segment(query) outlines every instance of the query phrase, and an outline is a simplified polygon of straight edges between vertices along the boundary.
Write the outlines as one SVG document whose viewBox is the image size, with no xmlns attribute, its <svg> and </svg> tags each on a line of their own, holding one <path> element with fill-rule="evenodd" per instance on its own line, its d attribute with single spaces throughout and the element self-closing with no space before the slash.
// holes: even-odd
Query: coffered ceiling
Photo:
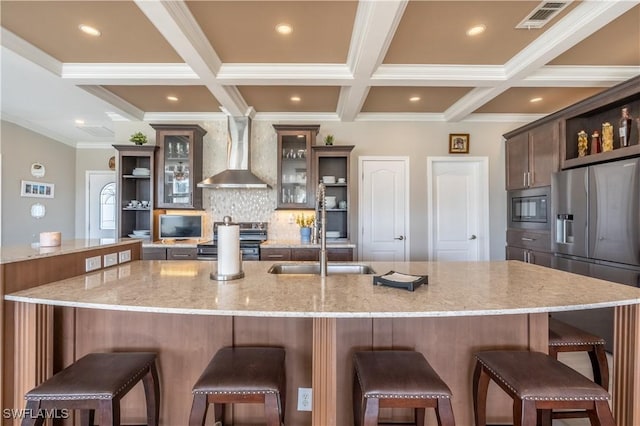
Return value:
<svg viewBox="0 0 640 426">
<path fill-rule="evenodd" d="M 71 144 L 109 140 L 114 120 L 171 121 L 213 119 L 225 113 L 282 121 L 359 120 L 395 120 L 438 121 L 532 119 L 555 111 L 640 74 L 640 0 L 595 0 L 546 2 L 528 1 L 432 1 L 428 0 L 254 1 L 15 1 L 0 1 L 2 33 L 2 117 Z M 541 28 L 516 28 L 537 6 L 556 6 L 568 3 Z M 79 31 L 81 23 L 96 28 L 102 34 L 95 38 Z M 287 36 L 276 32 L 276 26 L 286 23 L 293 29 Z M 468 37 L 468 28 L 484 25 L 484 33 Z"/>
</svg>

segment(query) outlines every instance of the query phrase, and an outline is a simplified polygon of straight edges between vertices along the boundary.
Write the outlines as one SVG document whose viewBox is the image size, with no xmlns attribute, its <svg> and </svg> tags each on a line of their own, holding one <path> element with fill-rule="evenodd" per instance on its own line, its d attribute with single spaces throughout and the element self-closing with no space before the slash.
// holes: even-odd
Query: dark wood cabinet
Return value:
<svg viewBox="0 0 640 426">
<path fill-rule="evenodd" d="M 313 208 L 314 189 L 311 168 L 311 147 L 315 144 L 316 136 L 319 130 L 319 125 L 272 125 L 277 133 L 277 209 L 308 209 Z"/>
<path fill-rule="evenodd" d="M 561 167 L 565 169 L 630 157 L 640 156 L 640 122 L 638 118 L 640 114 L 640 76 L 629 80 L 579 103 L 569 108 L 564 115 L 565 119 L 561 142 Z M 608 122 L 613 126 L 613 150 L 607 152 L 591 153 L 592 134 L 597 130 L 602 138 L 602 124 Z M 627 107 L 634 120 L 631 124 L 631 129 L 628 147 L 621 146 L 619 135 L 621 113 L 622 107 Z M 586 156 L 578 157 L 577 136 L 580 131 L 585 131 L 588 136 L 589 143 Z"/>
<path fill-rule="evenodd" d="M 557 119 L 540 125 L 519 133 L 514 133 L 507 135 L 505 154 L 506 158 L 506 190 L 512 190 L 546 186 L 550 185 L 552 173 L 559 170 L 559 146 L 560 124 Z"/>
<path fill-rule="evenodd" d="M 526 249 L 519 247 L 512 247 L 508 246 L 506 249 L 506 260 L 519 260 L 528 263 L 534 264 L 551 268 L 553 264 L 553 256 L 551 253 L 541 252 Z"/>
<path fill-rule="evenodd" d="M 155 236 L 158 231 L 154 228 L 153 213 L 153 208 L 155 196 L 153 177 L 155 172 L 155 166 L 154 155 L 157 147 L 152 145 L 113 145 L 118 153 L 116 168 L 116 238 L 125 238 L 133 235 L 133 231 L 149 231 L 150 238 Z"/>
<path fill-rule="evenodd" d="M 261 248 L 260 253 L 260 260 L 283 261 L 318 261 L 320 249 L 315 247 L 311 248 L 307 247 L 297 247 L 293 248 Z M 353 261 L 353 248 L 333 248 L 327 248 L 327 259 L 330 261 Z"/>
<path fill-rule="evenodd" d="M 552 267 L 553 254 L 551 252 L 551 239 L 549 231 L 535 231 L 507 229 L 507 237 L 506 260 L 517 260 L 548 267 Z"/>
<path fill-rule="evenodd" d="M 193 247 L 143 247 L 142 254 L 142 260 L 197 260 L 197 248 Z"/>
<path fill-rule="evenodd" d="M 317 146 L 312 146 L 313 168 L 313 177 L 314 187 L 318 185 L 322 180 L 323 176 L 330 176 L 335 178 L 335 183 L 325 183 L 325 191 L 327 197 L 332 197 L 335 201 L 335 205 L 327 205 L 327 222 L 326 227 L 327 231 L 333 231 L 339 234 L 339 239 L 349 240 L 350 236 L 350 218 L 349 209 L 351 205 L 350 192 L 351 177 L 350 172 L 350 156 L 354 146 L 352 145 L 319 145 Z M 315 190 L 313 194 L 315 204 Z"/>
<path fill-rule="evenodd" d="M 156 143 L 159 148 L 156 153 L 156 162 L 157 166 L 156 175 L 157 192 L 156 207 L 166 209 L 202 209 L 202 189 L 195 186 L 203 179 L 202 170 L 203 137 L 207 132 L 198 125 L 164 124 L 151 124 L 156 131 Z"/>
</svg>

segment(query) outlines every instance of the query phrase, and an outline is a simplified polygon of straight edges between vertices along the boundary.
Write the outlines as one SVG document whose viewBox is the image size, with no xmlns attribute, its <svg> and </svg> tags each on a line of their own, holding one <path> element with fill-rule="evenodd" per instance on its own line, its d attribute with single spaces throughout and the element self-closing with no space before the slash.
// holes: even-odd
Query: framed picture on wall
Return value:
<svg viewBox="0 0 640 426">
<path fill-rule="evenodd" d="M 54 189 L 55 185 L 51 183 L 39 182 L 21 180 L 21 196 L 24 197 L 49 198 L 54 198 Z"/>
<path fill-rule="evenodd" d="M 449 153 L 461 153 L 465 154 L 469 153 L 469 143 L 470 141 L 469 134 L 449 134 Z"/>
</svg>

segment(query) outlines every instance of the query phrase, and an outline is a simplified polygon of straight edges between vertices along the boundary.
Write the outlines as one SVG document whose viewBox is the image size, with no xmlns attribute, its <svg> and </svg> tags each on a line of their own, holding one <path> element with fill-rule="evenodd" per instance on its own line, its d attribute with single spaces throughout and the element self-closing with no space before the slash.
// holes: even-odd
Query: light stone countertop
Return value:
<svg viewBox="0 0 640 426">
<path fill-rule="evenodd" d="M 305 244 L 300 242 L 300 240 L 268 240 L 260 244 L 262 248 L 320 248 L 320 243 L 314 243 L 316 244 L 309 243 Z M 350 242 L 345 239 L 339 239 L 333 240 L 327 239 L 327 248 L 355 248 L 356 244 Z"/>
<path fill-rule="evenodd" d="M 3 264 L 29 260 L 42 257 L 62 255 L 80 252 L 90 249 L 96 249 L 119 245 L 137 244 L 141 241 L 127 238 L 123 238 L 118 240 L 112 239 L 78 239 L 68 240 L 62 239 L 61 246 L 51 247 L 41 247 L 38 245 L 19 245 L 3 247 L 0 248 L 0 263 Z"/>
<path fill-rule="evenodd" d="M 409 274 L 428 274 L 429 283 L 418 288 L 415 292 L 372 285 L 372 275 L 330 275 L 324 279 L 316 275 L 278 275 L 266 273 L 273 262 L 249 261 L 243 263 L 245 278 L 220 282 L 209 279 L 216 266 L 214 261 L 137 261 L 26 290 L 5 296 L 5 300 L 52 305 L 99 309 L 182 314 L 282 317 L 340 317 L 344 318 L 395 317 L 434 317 L 511 314 L 563 311 L 634 304 L 640 303 L 640 289 L 516 261 L 468 262 L 368 262 L 380 275 L 392 270 Z"/>
</svg>

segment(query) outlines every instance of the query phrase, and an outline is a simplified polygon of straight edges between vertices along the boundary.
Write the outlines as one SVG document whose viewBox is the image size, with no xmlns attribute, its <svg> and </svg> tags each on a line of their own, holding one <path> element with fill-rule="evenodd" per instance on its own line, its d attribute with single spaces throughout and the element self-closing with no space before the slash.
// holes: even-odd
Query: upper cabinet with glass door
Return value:
<svg viewBox="0 0 640 426">
<path fill-rule="evenodd" d="M 277 168 L 278 177 L 277 182 L 278 198 L 277 209 L 306 209 L 313 208 L 313 194 L 314 190 L 311 173 L 311 146 L 315 144 L 315 139 L 319 129 L 319 125 L 274 125 L 278 135 Z"/>
<path fill-rule="evenodd" d="M 156 153 L 156 175 L 157 187 L 156 207 L 167 209 L 202 209 L 202 189 L 196 186 L 202 179 L 202 161 L 203 137 L 207 132 L 198 125 L 160 124 L 151 124 L 156 131 L 156 144 L 160 147 Z"/>
</svg>

